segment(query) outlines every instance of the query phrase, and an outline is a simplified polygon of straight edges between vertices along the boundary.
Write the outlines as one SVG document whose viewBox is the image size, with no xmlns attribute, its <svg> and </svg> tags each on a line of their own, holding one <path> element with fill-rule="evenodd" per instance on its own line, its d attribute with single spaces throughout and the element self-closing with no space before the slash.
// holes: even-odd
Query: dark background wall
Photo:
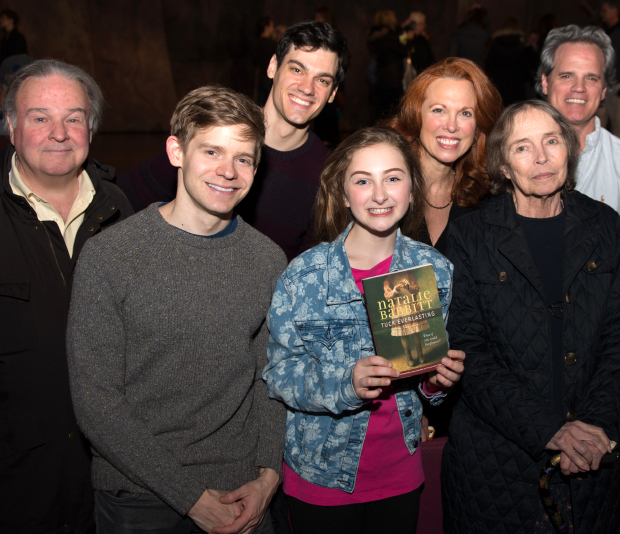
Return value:
<svg viewBox="0 0 620 534">
<path fill-rule="evenodd" d="M 57 58 L 79 65 L 95 77 L 102 87 L 108 104 L 102 130 L 109 132 L 163 132 L 167 130 L 170 116 L 178 99 L 191 89 L 209 82 L 218 82 L 253 95 L 254 74 L 249 60 L 257 19 L 264 14 L 285 25 L 314 17 L 314 8 L 326 5 L 332 9 L 336 24 L 348 40 L 352 58 L 346 82 L 346 98 L 342 125 L 344 129 L 353 130 L 370 122 L 366 68 L 369 57 L 365 39 L 377 9 L 393 8 L 401 21 L 412 10 L 425 11 L 436 59 L 446 57 L 450 35 L 472 2 L 464 0 L 420 0 L 413 2 L 402 0 L 318 0 L 314 1 L 258 0 L 58 0 L 51 2 L 36 0 L 13 0 L 0 2 L 0 7 L 15 9 L 21 17 L 20 28 L 28 40 L 29 52 L 34 58 Z M 599 22 L 584 6 L 597 12 L 599 0 L 485 0 L 482 4 L 488 9 L 492 32 L 497 29 L 506 17 L 515 15 L 526 31 L 536 29 L 539 18 L 547 12 L 554 12 L 562 23 L 590 24 Z"/>
</svg>

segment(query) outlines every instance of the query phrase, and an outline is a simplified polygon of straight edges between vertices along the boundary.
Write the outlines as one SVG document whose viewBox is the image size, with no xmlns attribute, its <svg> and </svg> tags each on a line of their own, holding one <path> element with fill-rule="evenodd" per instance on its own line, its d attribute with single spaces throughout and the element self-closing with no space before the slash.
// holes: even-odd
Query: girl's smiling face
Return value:
<svg viewBox="0 0 620 534">
<path fill-rule="evenodd" d="M 403 155 L 396 148 L 383 143 L 360 149 L 354 154 L 345 174 L 344 182 L 345 204 L 351 211 L 356 223 L 360 228 L 374 235 L 389 236 L 397 231 L 399 221 L 404 217 L 411 201 L 412 179 Z"/>
</svg>

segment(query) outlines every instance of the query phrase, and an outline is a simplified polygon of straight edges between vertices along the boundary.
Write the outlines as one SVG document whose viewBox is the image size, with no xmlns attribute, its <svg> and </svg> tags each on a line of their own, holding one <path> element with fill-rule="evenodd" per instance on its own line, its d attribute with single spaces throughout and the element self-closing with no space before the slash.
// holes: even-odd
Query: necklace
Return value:
<svg viewBox="0 0 620 534">
<path fill-rule="evenodd" d="M 425 195 L 423 195 L 423 197 L 426 203 L 431 207 L 439 210 L 447 208 L 452 203 L 452 199 L 450 199 L 448 203 L 446 205 L 439 207 L 434 205 L 429 202 Z M 456 170 L 452 168 L 453 172 L 453 176 L 455 180 L 456 178 Z"/>
<path fill-rule="evenodd" d="M 429 206 L 435 209 L 439 209 L 438 210 L 447 208 L 452 202 L 452 198 L 446 205 L 439 207 L 434 205 L 429 202 L 425 196 L 424 195 L 424 199 Z"/>
</svg>

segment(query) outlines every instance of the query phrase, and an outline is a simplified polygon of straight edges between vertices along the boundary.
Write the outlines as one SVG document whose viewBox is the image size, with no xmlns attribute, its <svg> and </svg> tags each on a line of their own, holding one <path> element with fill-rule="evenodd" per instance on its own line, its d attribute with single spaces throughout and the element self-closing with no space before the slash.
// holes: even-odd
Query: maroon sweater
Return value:
<svg viewBox="0 0 620 534">
<path fill-rule="evenodd" d="M 319 186 L 321 170 L 329 152 L 316 135 L 310 131 L 307 140 L 301 147 L 291 151 L 283 152 L 264 145 L 261 159 L 252 188 L 246 198 L 238 205 L 236 210 L 245 221 L 270 238 L 283 249 L 289 261 L 312 246 L 312 210 Z"/>
<path fill-rule="evenodd" d="M 302 252 L 312 246 L 312 210 L 320 181 L 320 173 L 329 152 L 316 135 L 310 131 L 307 140 L 301 147 L 291 151 L 283 152 L 264 146 L 261 159 L 253 185 L 247 197 L 238 205 L 236 210 L 244 220 L 272 240 L 283 249 L 289 262 Z M 124 192 L 136 213 L 155 202 L 168 202 L 176 198 L 177 168 L 172 166 L 164 150 L 157 156 L 116 178 L 115 182 Z"/>
</svg>

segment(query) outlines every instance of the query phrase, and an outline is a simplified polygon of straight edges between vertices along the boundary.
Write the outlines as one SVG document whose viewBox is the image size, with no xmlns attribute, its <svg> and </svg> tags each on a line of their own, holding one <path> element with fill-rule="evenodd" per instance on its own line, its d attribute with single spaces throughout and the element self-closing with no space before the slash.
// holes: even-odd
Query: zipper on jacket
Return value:
<svg viewBox="0 0 620 534">
<path fill-rule="evenodd" d="M 44 229 L 53 255 L 60 274 L 62 278 L 64 286 L 66 287 L 67 286 L 65 278 L 58 261 L 57 256 L 53 247 L 53 244 L 50 237 L 46 227 L 44 223 L 40 221 L 40 223 Z"/>
</svg>

